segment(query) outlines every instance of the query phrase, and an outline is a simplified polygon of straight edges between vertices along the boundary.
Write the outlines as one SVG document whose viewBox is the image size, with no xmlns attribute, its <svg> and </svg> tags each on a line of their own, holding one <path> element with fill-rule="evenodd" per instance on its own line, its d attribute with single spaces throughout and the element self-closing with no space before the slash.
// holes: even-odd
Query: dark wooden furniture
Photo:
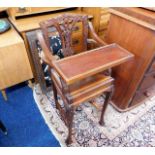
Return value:
<svg viewBox="0 0 155 155">
<path fill-rule="evenodd" d="M 121 63 L 125 62 L 134 56 L 126 50 L 122 48 L 116 44 L 111 44 L 109 45 L 100 47 L 92 50 L 86 51 L 84 53 L 78 54 L 74 56 L 70 56 L 70 57 L 55 61 L 52 62 L 53 67 L 55 70 L 61 77 L 65 82 L 65 83 L 69 85 L 72 84 L 77 81 L 82 80 L 88 77 L 93 76 L 98 73 L 106 70 L 110 67 L 111 68 L 121 64 Z"/>
<path fill-rule="evenodd" d="M 40 27 L 37 25 L 35 29 L 33 30 L 30 29 L 26 30 L 25 35 L 26 41 L 29 49 L 29 53 L 33 63 L 33 71 L 35 79 L 35 82 L 40 84 L 40 85 L 44 93 L 49 89 L 48 86 L 50 86 L 50 80 L 48 75 L 48 78 L 46 72 L 45 74 L 43 68 L 44 64 L 45 63 L 40 60 L 40 54 L 39 54 L 41 51 L 39 47 L 38 49 L 38 40 L 36 34 L 37 31 L 40 31 Z M 78 53 L 83 52 L 83 45 L 82 41 L 83 31 L 82 25 L 81 23 L 77 23 L 75 26 L 75 28 L 72 34 L 72 47 L 75 53 Z M 48 19 L 55 17 L 64 13 L 65 12 L 61 12 L 50 15 L 46 16 L 41 16 L 41 20 L 38 16 L 36 17 L 32 17 L 37 23 L 38 25 L 38 22 L 47 20 Z M 66 11 L 68 15 L 69 14 L 78 14 L 84 15 L 84 13 L 82 14 L 82 12 L 73 10 L 75 11 Z M 27 19 L 22 19 L 17 22 L 19 22 L 21 26 L 22 24 L 21 20 L 22 21 L 28 23 L 27 25 L 32 25 L 32 23 L 30 23 L 30 19 L 29 18 Z M 92 16 L 89 15 L 87 19 L 92 20 Z M 53 31 L 55 30 L 50 30 Z M 86 16 L 86 13 L 85 14 Z"/>
<path fill-rule="evenodd" d="M 0 119 L 0 130 L 2 130 L 2 131 L 6 136 L 7 134 L 7 130 L 5 126 L 4 125 Z"/>
<path fill-rule="evenodd" d="M 105 71 L 109 70 L 110 68 L 125 62 L 134 56 L 125 50 L 115 44 L 87 51 L 88 45 L 88 41 L 92 41 L 92 42 L 101 46 L 105 44 L 96 34 L 91 24 L 92 23 L 88 23 L 88 17 L 79 15 L 69 15 L 65 14 L 65 15 L 42 22 L 40 24 L 42 30 L 42 34 L 39 30 L 38 35 L 38 39 L 43 50 L 44 54 L 42 58 L 50 67 L 51 73 L 52 83 L 54 95 L 56 106 L 60 111 L 61 115 L 69 129 L 69 133 L 66 142 L 68 144 L 70 144 L 72 140 L 71 138 L 72 134 L 72 124 L 73 116 L 75 108 L 85 101 L 89 101 L 93 102 L 92 99 L 106 92 L 105 104 L 104 102 L 99 123 L 103 126 L 104 122 L 103 117 L 104 113 L 112 95 L 114 85 L 113 84 L 114 79 L 110 75 L 106 75 Z M 52 53 L 49 40 L 49 36 L 54 34 L 50 32 L 52 27 L 56 29 L 59 36 L 60 36 L 62 43 L 62 52 L 64 55 L 64 57 L 71 56 L 60 60 L 56 60 Z M 75 52 L 72 47 L 71 37 L 77 23 L 81 23 L 83 28 L 82 30 L 83 36 L 82 41 L 81 41 L 84 53 L 79 54 L 72 56 Z M 58 101 L 57 92 L 61 97 L 63 101 L 65 109 L 62 108 Z M 93 40 L 88 40 L 88 32 L 90 28 L 92 36 Z"/>
<path fill-rule="evenodd" d="M 27 36 L 31 37 L 34 39 L 36 35 L 35 36 L 35 31 L 39 29 L 40 29 L 39 23 L 42 21 L 48 20 L 49 19 L 66 13 L 70 14 L 81 14 L 85 15 L 88 13 L 84 13 L 79 7 L 66 7 L 68 8 L 60 7 L 51 8 L 47 7 L 39 8 L 36 7 L 32 8 L 27 7 L 23 7 L 21 8 L 8 8 L 9 15 L 9 19 L 10 21 L 23 38 L 27 52 L 29 59 L 30 64 L 32 69 L 33 75 L 35 82 L 38 82 L 38 77 L 40 76 L 40 78 L 44 79 L 41 74 L 39 75 L 37 73 L 36 68 L 37 70 L 36 66 L 40 65 L 39 62 L 36 62 L 36 59 L 33 57 L 34 51 L 30 50 L 33 48 L 29 47 L 30 41 L 28 41 Z M 76 30 L 74 31 L 76 32 L 73 37 L 74 39 L 74 43 L 76 46 L 77 50 L 80 50 L 81 46 L 80 38 L 81 40 L 81 34 L 80 36 L 81 29 L 80 25 L 78 25 Z M 89 15 L 89 19 L 91 19 L 94 17 L 91 15 Z M 45 86 L 45 82 L 43 82 L 44 84 Z"/>
<path fill-rule="evenodd" d="M 124 48 L 132 52 L 136 56 L 133 60 L 117 67 L 113 71 L 113 75 L 115 79 L 115 91 L 114 95 L 112 99 L 113 100 L 113 104 L 118 110 L 123 111 L 128 110 L 140 104 L 141 103 L 151 95 L 149 91 L 151 87 L 155 84 L 155 26 L 155 12 L 143 9 L 144 8 L 110 8 L 111 15 L 106 38 L 106 43 L 114 43 L 114 42 L 118 44 Z"/>
<path fill-rule="evenodd" d="M 108 24 L 110 18 L 110 14 L 109 9 L 108 7 L 84 7 L 82 8 L 83 12 L 85 12 L 93 15 L 93 25 L 96 32 L 99 36 L 101 38 L 104 40 L 104 36 L 105 36 L 107 30 Z"/>
</svg>

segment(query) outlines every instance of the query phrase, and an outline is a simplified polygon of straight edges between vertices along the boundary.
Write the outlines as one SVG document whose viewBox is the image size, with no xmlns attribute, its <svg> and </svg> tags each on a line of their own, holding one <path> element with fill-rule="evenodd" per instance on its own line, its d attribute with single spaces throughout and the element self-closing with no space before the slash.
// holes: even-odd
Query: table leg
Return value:
<svg viewBox="0 0 155 155">
<path fill-rule="evenodd" d="M 4 96 L 5 101 L 7 101 L 7 96 L 5 90 L 1 90 L 2 94 L 3 98 Z"/>
<path fill-rule="evenodd" d="M 68 128 L 68 136 L 66 140 L 66 144 L 68 145 L 72 143 L 72 128 L 73 122 L 74 112 L 74 108 L 70 107 L 71 108 L 68 108 L 66 112 L 67 116 Z"/>
</svg>

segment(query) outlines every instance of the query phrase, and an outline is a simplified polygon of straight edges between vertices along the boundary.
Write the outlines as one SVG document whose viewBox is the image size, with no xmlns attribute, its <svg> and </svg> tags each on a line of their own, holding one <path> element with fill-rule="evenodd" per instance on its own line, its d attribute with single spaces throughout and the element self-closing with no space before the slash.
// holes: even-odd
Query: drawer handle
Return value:
<svg viewBox="0 0 155 155">
<path fill-rule="evenodd" d="M 18 13 L 23 13 L 27 11 L 26 7 L 19 7 L 18 9 Z"/>
<path fill-rule="evenodd" d="M 73 40 L 72 43 L 72 45 L 76 45 L 79 44 L 79 40 L 75 39 L 77 40 Z"/>
</svg>

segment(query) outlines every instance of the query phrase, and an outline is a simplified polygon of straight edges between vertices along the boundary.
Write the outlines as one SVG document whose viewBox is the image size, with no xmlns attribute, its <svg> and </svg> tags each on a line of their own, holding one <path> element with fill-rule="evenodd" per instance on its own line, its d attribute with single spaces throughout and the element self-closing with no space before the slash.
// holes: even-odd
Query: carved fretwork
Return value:
<svg viewBox="0 0 155 155">
<path fill-rule="evenodd" d="M 61 115 L 65 122 L 68 127 L 69 131 L 66 143 L 69 144 L 72 142 L 72 128 L 74 113 L 75 110 L 78 105 L 93 98 L 98 95 L 95 90 L 100 91 L 98 92 L 102 91 L 99 89 L 103 88 L 102 92 L 105 92 L 107 97 L 106 96 L 105 102 L 103 105 L 100 120 L 100 124 L 103 125 L 104 121 L 103 117 L 105 112 L 105 110 L 111 98 L 111 95 L 113 87 L 113 83 L 110 81 L 103 86 L 104 82 L 102 84 L 102 88 L 100 84 L 101 83 L 94 82 L 99 79 L 95 77 L 94 76 L 94 81 L 88 81 L 86 77 L 86 82 L 87 83 L 83 82 L 84 87 L 83 88 L 81 84 L 82 80 L 78 81 L 77 79 L 73 84 L 68 84 L 64 81 L 64 77 L 58 72 L 56 70 L 54 66 L 56 60 L 55 60 L 50 48 L 50 44 L 49 37 L 53 36 L 53 34 L 59 35 L 62 45 L 62 52 L 65 57 L 69 56 L 74 54 L 72 41 L 73 37 L 72 33 L 77 30 L 77 23 L 81 22 L 82 26 L 82 38 L 81 42 L 82 50 L 81 52 L 87 50 L 88 30 L 89 28 L 89 36 L 91 36 L 91 39 L 89 39 L 90 43 L 95 43 L 95 46 L 103 46 L 107 44 L 104 41 L 100 39 L 93 28 L 92 24 L 88 21 L 88 17 L 84 15 L 65 14 L 53 19 L 48 20 L 40 23 L 41 28 L 42 32 L 38 32 L 37 34 L 38 38 L 46 59 L 44 61 L 52 68 L 51 77 L 53 86 L 54 98 L 57 110 L 58 108 L 59 110 Z M 62 100 L 63 100 L 64 106 L 62 108 L 58 100 L 58 96 L 59 94 Z M 104 76 L 103 75 L 102 80 L 106 77 Z M 58 75 L 54 74 L 54 71 Z M 57 31 L 56 33 L 54 32 Z"/>
<path fill-rule="evenodd" d="M 75 54 L 72 48 L 72 33 L 76 28 L 76 23 L 81 22 L 82 22 L 83 32 L 83 47 L 84 51 L 87 50 L 87 46 L 88 28 L 88 17 L 83 15 L 63 14 L 65 15 L 58 16 L 57 18 L 53 18 L 51 19 L 40 23 L 44 37 L 49 49 L 50 49 L 50 47 L 49 38 L 48 38 L 50 33 L 49 28 L 50 28 L 54 27 L 58 32 L 62 42 L 62 52 L 65 57 L 68 56 Z"/>
</svg>

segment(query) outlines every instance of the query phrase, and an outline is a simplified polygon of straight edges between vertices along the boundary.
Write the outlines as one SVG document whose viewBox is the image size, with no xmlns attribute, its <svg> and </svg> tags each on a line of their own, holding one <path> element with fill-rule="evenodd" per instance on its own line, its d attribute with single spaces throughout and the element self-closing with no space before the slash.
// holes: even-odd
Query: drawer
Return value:
<svg viewBox="0 0 155 155">
<path fill-rule="evenodd" d="M 72 33 L 72 37 L 71 35 L 72 39 L 72 48 L 74 49 L 75 53 L 79 53 L 83 51 L 84 48 L 83 47 L 84 45 L 83 38 L 82 23 L 80 22 L 76 24 L 74 29 Z"/>
<path fill-rule="evenodd" d="M 14 8 L 15 17 L 16 16 L 20 16 L 30 14 L 31 11 L 30 8 L 26 7 L 16 7 L 18 8 Z"/>
<path fill-rule="evenodd" d="M 55 11 L 63 9 L 65 9 L 65 7 L 16 7 L 12 8 L 9 8 L 9 12 L 11 13 L 11 16 L 20 16 L 33 14 L 46 12 Z"/>
<path fill-rule="evenodd" d="M 153 74 L 149 74 L 145 75 L 145 77 L 142 82 L 140 86 L 139 90 L 144 90 L 154 85 L 155 85 L 155 73 L 151 73 Z"/>
<path fill-rule="evenodd" d="M 83 46 L 82 37 L 76 37 L 72 38 L 72 47 L 75 53 L 79 53 L 83 51 Z"/>
</svg>

